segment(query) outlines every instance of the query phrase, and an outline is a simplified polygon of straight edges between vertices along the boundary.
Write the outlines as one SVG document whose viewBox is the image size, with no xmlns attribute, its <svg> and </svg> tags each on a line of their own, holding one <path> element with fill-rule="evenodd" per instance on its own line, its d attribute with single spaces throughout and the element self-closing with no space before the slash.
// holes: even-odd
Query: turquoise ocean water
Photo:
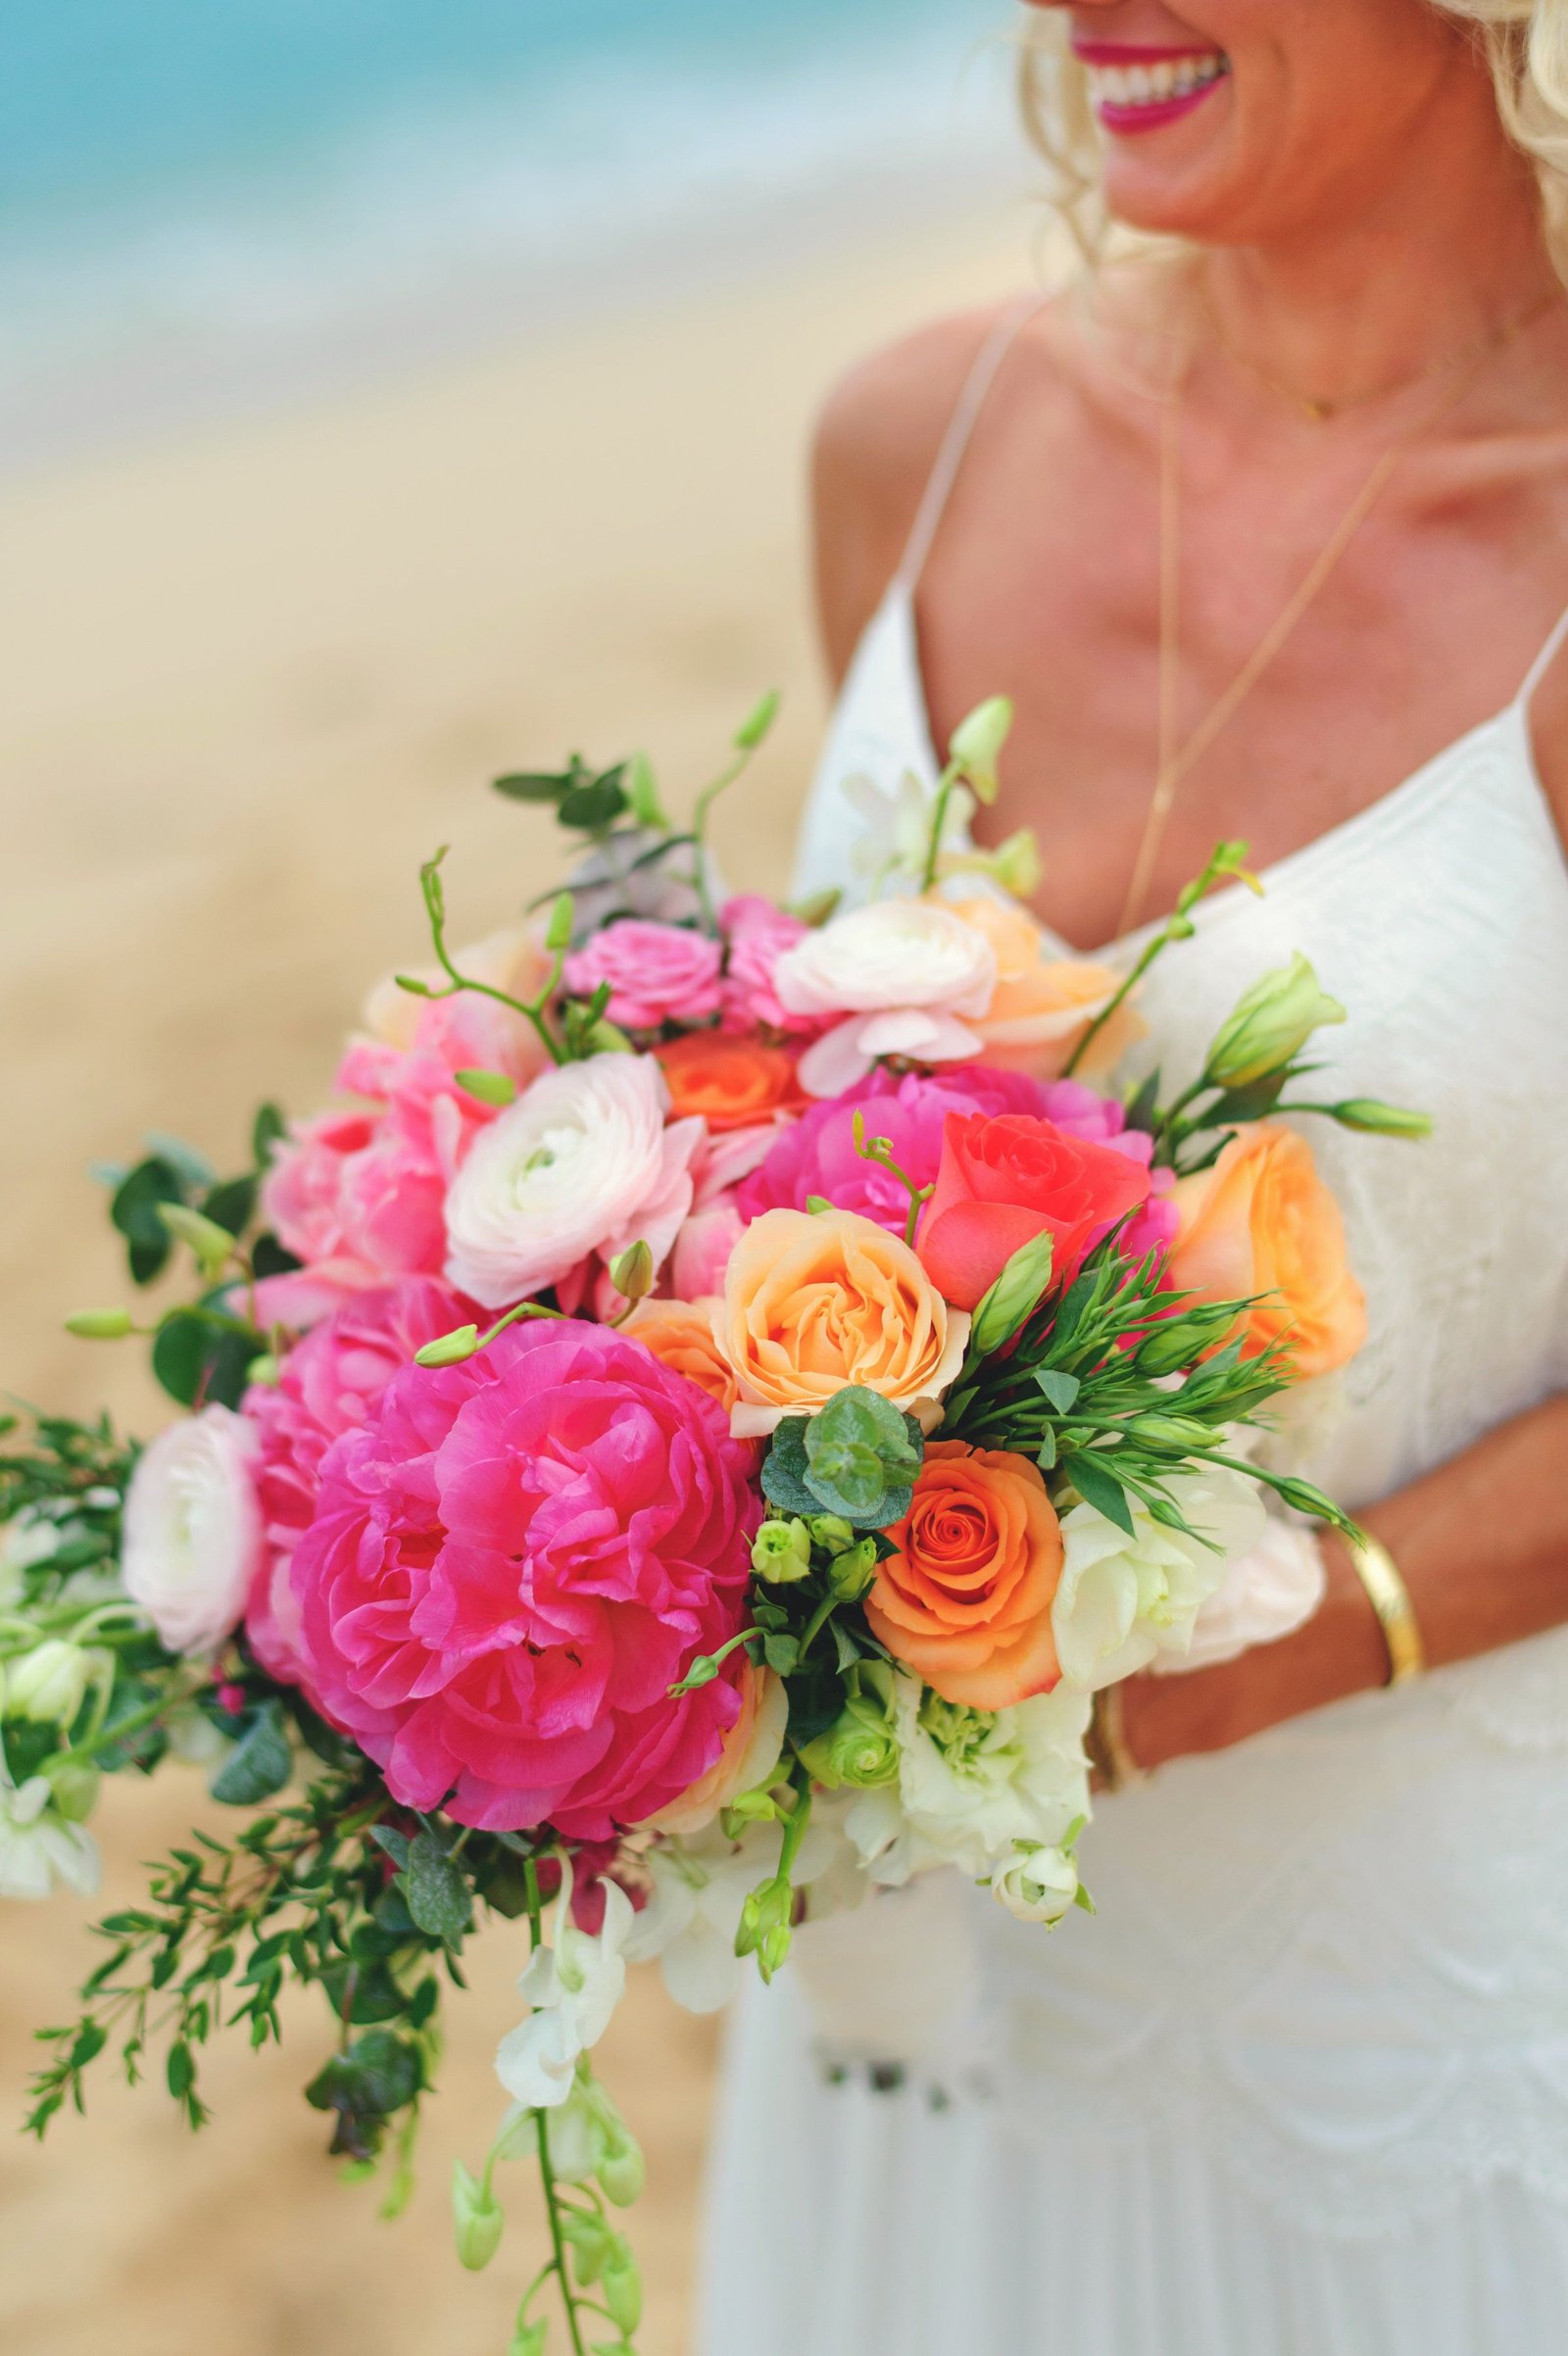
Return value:
<svg viewBox="0 0 1568 2356">
<path fill-rule="evenodd" d="M 1004 93 L 1008 0 L 0 0 L 0 444 L 22 460 L 121 423 L 259 398 L 312 374 L 484 332 L 517 335 L 566 312 L 800 241 L 860 213 L 894 220 L 982 187 L 1010 146 Z"/>
</svg>

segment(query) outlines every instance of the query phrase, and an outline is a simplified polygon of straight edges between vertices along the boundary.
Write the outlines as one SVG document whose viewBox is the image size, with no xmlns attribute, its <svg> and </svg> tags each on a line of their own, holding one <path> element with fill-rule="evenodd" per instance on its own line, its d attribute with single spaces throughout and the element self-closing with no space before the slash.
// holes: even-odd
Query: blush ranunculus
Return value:
<svg viewBox="0 0 1568 2356">
<path fill-rule="evenodd" d="M 741 1629 L 759 1505 L 748 1483 L 749 1453 L 729 1437 L 721 1409 L 635 1341 L 580 1321 L 553 1320 L 507 1331 L 469 1362 L 448 1369 L 408 1368 L 391 1382 L 363 1427 L 338 1440 L 323 1462 L 316 1515 L 295 1548 L 291 1577 L 310 1690 L 323 1712 L 381 1767 L 394 1799 L 492 1831 L 551 1825 L 566 1838 L 600 1841 L 677 1799 L 713 1767 L 742 1709 L 743 1650 L 715 1680 L 675 1700 L 668 1695 L 699 1653 L 715 1651 Z"/>
<path fill-rule="evenodd" d="M 691 1031 L 656 1050 L 669 1089 L 673 1117 L 701 1116 L 712 1134 L 757 1127 L 778 1113 L 804 1107 L 807 1101 L 797 1083 L 795 1057 L 782 1049 L 713 1031 Z"/>
<path fill-rule="evenodd" d="M 873 1633 L 891 1653 L 949 1702 L 989 1711 L 1006 1708 L 1054 1687 L 1060 1676 L 1051 1617 L 1064 1559 L 1060 1526 L 1037 1465 L 1018 1453 L 939 1441 L 928 1444 L 908 1515 L 886 1533 L 897 1550 L 882 1561 L 865 1608 Z"/>
<path fill-rule="evenodd" d="M 623 918 L 605 927 L 568 957 L 564 970 L 565 987 L 575 998 L 589 999 L 606 983 L 612 991 L 605 1011 L 610 1020 L 629 1030 L 657 1029 L 670 1018 L 697 1024 L 719 1012 L 722 950 L 719 942 L 690 928 L 638 918 Z"/>
<path fill-rule="evenodd" d="M 970 1320 L 945 1303 L 912 1251 L 870 1221 L 837 1210 L 811 1215 L 781 1209 L 764 1213 L 744 1232 L 730 1257 L 714 1330 L 741 1391 L 730 1428 L 748 1439 L 766 1435 L 788 1414 L 814 1414 L 844 1386 L 858 1385 L 877 1393 L 931 1427 L 938 1418 L 938 1401 L 961 1365 Z"/>
<path fill-rule="evenodd" d="M 1244 1355 L 1254 1356 L 1274 1341 L 1288 1341 L 1299 1379 L 1331 1373 L 1356 1355 L 1366 1337 L 1365 1297 L 1348 1267 L 1344 1224 L 1338 1204 L 1318 1174 L 1310 1147 L 1296 1133 L 1269 1123 L 1242 1129 L 1208 1171 L 1180 1181 L 1176 1191 L 1181 1225 L 1168 1266 L 1173 1286 L 1212 1301 L 1259 1297 L 1242 1321 Z"/>
<path fill-rule="evenodd" d="M 1048 1231 L 1054 1240 L 1052 1290 L 1071 1280 L 1089 1251 L 1116 1222 L 1145 1203 L 1150 1194 L 1150 1171 L 1123 1152 L 1071 1136 L 1050 1121 L 1020 1115 L 949 1117 L 937 1186 L 921 1219 L 916 1246 L 922 1263 L 946 1300 L 972 1311 L 1015 1252 Z"/>
<path fill-rule="evenodd" d="M 362 1428 L 387 1386 L 424 1345 L 473 1318 L 473 1305 L 438 1280 L 420 1277 L 353 1296 L 288 1351 L 275 1384 L 252 1386 L 243 1406 L 259 1442 L 254 1475 L 265 1532 L 265 1552 L 249 1594 L 245 1634 L 264 1669 L 283 1683 L 300 1684 L 305 1667 L 298 1645 L 299 1612 L 288 1582 L 293 1550 L 315 1513 L 320 1467 L 329 1448 L 345 1432 Z"/>
<path fill-rule="evenodd" d="M 948 907 L 930 900 L 890 900 L 852 909 L 808 934 L 779 959 L 774 979 L 780 1002 L 790 1011 L 839 1021 L 804 1053 L 798 1068 L 803 1089 L 816 1097 L 835 1096 L 864 1078 L 880 1057 L 896 1055 L 923 1064 L 973 1059 L 979 1044 L 976 1031 L 962 1018 L 983 1013 L 995 991 L 997 962 L 986 936 Z"/>
<path fill-rule="evenodd" d="M 664 1364 L 696 1384 L 728 1412 L 735 1404 L 739 1392 L 733 1370 L 717 1344 L 710 1307 L 679 1300 L 649 1299 L 639 1301 L 618 1330 L 639 1342 Z"/>
<path fill-rule="evenodd" d="M 1018 907 L 990 897 L 956 903 L 956 911 L 990 942 L 996 960 L 998 981 L 988 1006 L 975 1022 L 985 1059 L 1046 1077 L 1057 1076 L 1093 1020 L 1108 1006 L 1123 977 L 1112 968 L 1087 958 L 1047 956 L 1048 944 L 1039 926 Z M 1148 1026 L 1125 1003 L 1091 1042 L 1082 1068 L 1091 1073 L 1109 1073 L 1130 1045 L 1145 1035 Z"/>
</svg>

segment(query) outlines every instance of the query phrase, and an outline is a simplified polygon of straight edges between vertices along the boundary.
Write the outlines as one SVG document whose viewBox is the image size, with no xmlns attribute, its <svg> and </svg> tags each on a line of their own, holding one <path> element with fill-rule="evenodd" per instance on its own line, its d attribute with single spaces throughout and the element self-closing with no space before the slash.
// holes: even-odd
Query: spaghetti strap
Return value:
<svg viewBox="0 0 1568 2356">
<path fill-rule="evenodd" d="M 945 513 L 978 417 L 1002 366 L 1018 333 L 1053 297 L 1037 289 L 1007 309 L 984 340 L 949 421 L 895 577 L 895 582 L 911 591 L 918 580 Z"/>
<path fill-rule="evenodd" d="M 1568 610 L 1564 610 L 1525 677 L 1515 701 L 1520 708 L 1528 708 L 1537 689 L 1568 637 Z"/>
</svg>

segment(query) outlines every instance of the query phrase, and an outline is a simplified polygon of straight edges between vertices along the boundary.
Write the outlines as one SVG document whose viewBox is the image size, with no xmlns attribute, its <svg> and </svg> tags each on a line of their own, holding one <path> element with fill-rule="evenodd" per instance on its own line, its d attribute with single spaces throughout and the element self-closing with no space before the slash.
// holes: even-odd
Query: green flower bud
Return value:
<svg viewBox="0 0 1568 2356">
<path fill-rule="evenodd" d="M 806 1522 L 798 1518 L 765 1520 L 759 1531 L 752 1549 L 752 1567 L 759 1578 L 773 1584 L 793 1584 L 807 1577 L 810 1568 L 811 1534 Z"/>
<path fill-rule="evenodd" d="M 837 1515 L 822 1514 L 809 1518 L 808 1526 L 812 1543 L 835 1555 L 858 1543 L 858 1533 L 848 1521 Z"/>
<path fill-rule="evenodd" d="M 504 1072 L 478 1068 L 465 1068 L 457 1071 L 454 1076 L 458 1085 L 476 1100 L 493 1106 L 504 1108 L 514 1103 L 517 1093 L 515 1082 Z"/>
<path fill-rule="evenodd" d="M 661 802 L 654 771 L 648 756 L 640 751 L 630 756 L 624 780 L 624 788 L 631 812 L 639 825 L 650 830 L 668 831 L 669 821 Z"/>
<path fill-rule="evenodd" d="M 652 1292 L 656 1275 L 655 1263 L 651 1249 L 645 1241 L 638 1240 L 609 1264 L 609 1274 L 617 1292 L 627 1301 L 640 1301 Z"/>
<path fill-rule="evenodd" d="M 133 1318 L 128 1310 L 121 1308 L 79 1312 L 66 1319 L 66 1331 L 78 1338 L 113 1340 L 127 1337 L 134 1329 Z"/>
<path fill-rule="evenodd" d="M 622 2131 L 621 2135 L 608 2147 L 598 2170 L 598 2181 L 607 2198 L 617 2207 L 628 2207 L 641 2197 L 647 2179 L 646 2163 L 641 2146 L 629 2133 Z"/>
<path fill-rule="evenodd" d="M 416 1354 L 415 1362 L 421 1367 L 436 1368 L 460 1364 L 471 1358 L 477 1350 L 479 1340 L 478 1328 L 472 1324 L 467 1324 L 434 1340 L 422 1347 Z"/>
<path fill-rule="evenodd" d="M 49 1770 L 47 1778 L 55 1810 L 65 1821 L 80 1824 L 89 1820 L 95 1806 L 102 1780 L 101 1772 L 86 1760 L 67 1759 Z"/>
<path fill-rule="evenodd" d="M 1221 1305 L 1187 1304 L 1179 1308 L 1171 1317 L 1159 1320 L 1140 1345 L 1135 1357 L 1140 1372 L 1154 1378 L 1186 1370 L 1195 1364 L 1204 1351 L 1224 1339 L 1236 1321 L 1235 1309 Z"/>
<path fill-rule="evenodd" d="M 983 1297 L 975 1312 L 970 1339 L 971 1350 L 985 1355 L 997 1351 L 1014 1337 L 1044 1297 L 1051 1282 L 1055 1241 L 1048 1229 L 1023 1246 L 1009 1257 L 999 1277 Z"/>
<path fill-rule="evenodd" d="M 1004 891 L 1018 900 L 1030 901 L 1039 888 L 1043 870 L 1036 835 L 1032 828 L 1023 827 L 1009 835 L 989 854 L 989 871 Z"/>
<path fill-rule="evenodd" d="M 628 2335 L 637 2329 L 643 2313 L 643 2290 L 641 2273 L 628 2248 L 623 2262 L 609 2264 L 605 2268 L 602 2286 L 605 2306 L 620 2331 Z"/>
<path fill-rule="evenodd" d="M 204 1276 L 215 1277 L 223 1269 L 234 1250 L 234 1239 L 225 1229 L 196 1210 L 175 1203 L 160 1203 L 157 1207 L 159 1219 L 171 1235 L 190 1248 Z"/>
<path fill-rule="evenodd" d="M 874 1538 L 867 1536 L 835 1557 L 827 1576 L 827 1584 L 832 1594 L 841 1600 L 853 1602 L 859 1599 L 874 1583 L 879 1559 Z"/>
<path fill-rule="evenodd" d="M 7 1673 L 4 1711 L 5 1716 L 67 1728 L 75 1720 L 85 1696 L 93 1668 L 91 1654 L 66 1640 L 51 1639 L 11 1663 Z"/>
<path fill-rule="evenodd" d="M 760 1968 L 764 1984 L 770 1983 L 774 1975 L 783 1967 L 791 1950 L 793 1936 L 791 1927 L 786 1921 L 775 1925 L 762 1937 L 759 1948 Z"/>
<path fill-rule="evenodd" d="M 737 749 L 750 751 L 760 746 L 770 731 L 781 704 L 781 696 L 777 690 L 766 692 L 737 731 L 733 741 Z"/>
<path fill-rule="evenodd" d="M 452 2203 L 457 2248 L 461 2264 L 469 2271 L 482 2271 L 495 2256 L 504 2232 L 505 2214 L 489 2188 L 470 2172 L 460 2159 L 454 2162 Z"/>
<path fill-rule="evenodd" d="M 542 2319 L 530 2324 L 519 2324 L 509 2346 L 508 2356 L 546 2356 L 547 2344 L 547 2325 Z"/>
<path fill-rule="evenodd" d="M 998 761 L 1013 723 L 1014 710 L 1009 698 L 994 697 L 980 704 L 959 722 L 949 742 L 949 755 L 981 801 L 989 805 L 996 800 L 1000 788 Z"/>
<path fill-rule="evenodd" d="M 607 2259 L 617 2237 L 599 2217 L 568 2211 L 562 2215 L 562 2237 L 573 2251 L 573 2270 L 579 2284 L 586 2287 L 598 2281 Z"/>
<path fill-rule="evenodd" d="M 279 1383 L 281 1367 L 279 1359 L 272 1353 L 264 1353 L 252 1359 L 246 1369 L 246 1380 L 249 1385 L 263 1387 L 274 1387 Z"/>
<path fill-rule="evenodd" d="M 574 922 L 574 905 L 570 892 L 562 891 L 553 901 L 545 934 L 545 948 L 551 955 L 557 955 L 569 947 Z"/>
<path fill-rule="evenodd" d="M 1386 1104 L 1376 1100 L 1354 1099 L 1338 1104 L 1333 1109 L 1333 1116 L 1338 1123 L 1356 1132 L 1411 1139 L 1426 1139 L 1432 1135 L 1433 1123 L 1430 1115 Z"/>
<path fill-rule="evenodd" d="M 1346 1007 L 1323 992 L 1310 962 L 1298 953 L 1288 965 L 1265 975 L 1245 994 L 1212 1042 L 1205 1064 L 1204 1078 L 1215 1086 L 1238 1091 L 1290 1063 L 1318 1028 L 1346 1021 Z"/>
</svg>

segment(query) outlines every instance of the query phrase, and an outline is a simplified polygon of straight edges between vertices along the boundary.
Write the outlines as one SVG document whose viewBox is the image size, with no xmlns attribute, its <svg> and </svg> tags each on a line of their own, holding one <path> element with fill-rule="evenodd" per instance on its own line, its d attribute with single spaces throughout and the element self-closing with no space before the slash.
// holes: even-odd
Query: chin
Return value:
<svg viewBox="0 0 1568 2356">
<path fill-rule="evenodd" d="M 1249 208 L 1246 171 L 1237 152 L 1235 94 L 1228 79 L 1215 88 L 1196 113 L 1158 125 L 1128 131 L 1100 126 L 1104 199 L 1113 218 L 1127 225 L 1149 233 L 1223 242 L 1242 233 Z"/>
</svg>

